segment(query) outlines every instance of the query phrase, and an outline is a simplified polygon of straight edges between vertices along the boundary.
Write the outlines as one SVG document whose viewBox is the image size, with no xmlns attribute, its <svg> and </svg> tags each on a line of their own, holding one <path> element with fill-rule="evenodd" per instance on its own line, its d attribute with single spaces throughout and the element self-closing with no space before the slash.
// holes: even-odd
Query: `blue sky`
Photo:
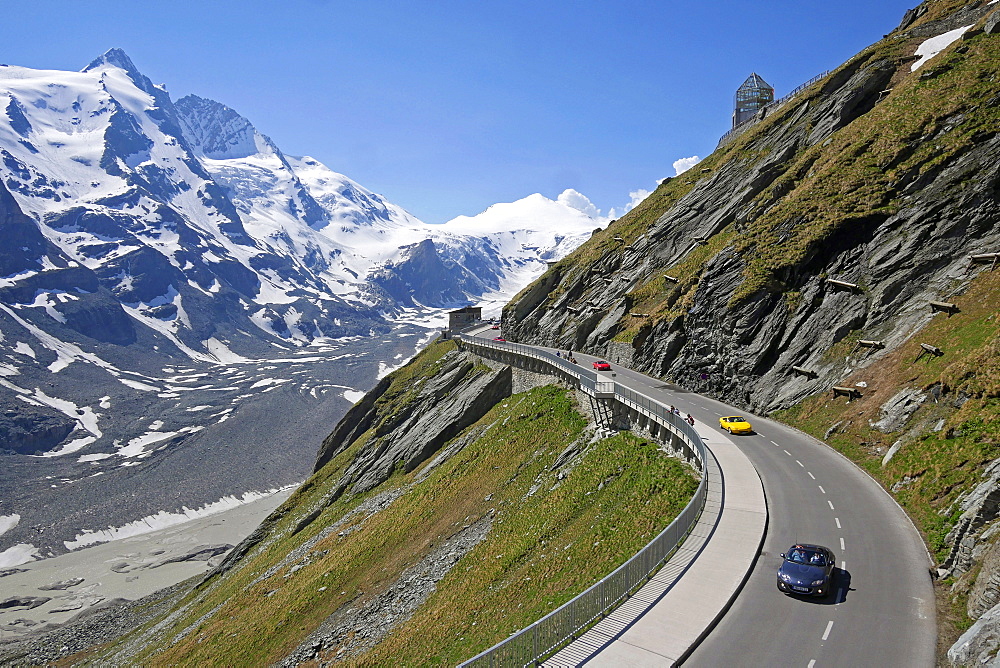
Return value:
<svg viewBox="0 0 1000 668">
<path fill-rule="evenodd" d="M 174 99 L 193 93 L 225 103 L 242 114 L 289 155 L 310 155 L 431 223 L 477 213 L 496 202 L 513 201 L 538 191 L 551 199 L 569 187 L 584 193 L 604 213 L 628 203 L 630 190 L 651 190 L 660 178 L 673 175 L 673 161 L 695 155 L 705 157 L 728 128 L 734 90 L 755 70 L 782 94 L 815 75 L 841 63 L 894 28 L 916 0 L 822 2 L 815 0 L 684 2 L 586 1 L 414 2 L 307 0 L 276 2 L 209 0 L 60 2 L 35 0 L 4 8 L 0 62 L 43 69 L 78 70 L 110 47 L 124 48 L 140 70 L 157 83 L 165 83 Z"/>
</svg>

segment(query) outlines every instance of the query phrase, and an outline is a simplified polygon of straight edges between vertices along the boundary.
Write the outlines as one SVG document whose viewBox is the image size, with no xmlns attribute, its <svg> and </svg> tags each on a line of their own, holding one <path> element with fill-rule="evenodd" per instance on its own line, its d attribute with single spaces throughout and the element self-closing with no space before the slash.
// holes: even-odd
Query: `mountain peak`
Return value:
<svg viewBox="0 0 1000 668">
<path fill-rule="evenodd" d="M 81 71 L 86 72 L 99 69 L 105 65 L 110 65 L 123 70 L 133 75 L 138 75 L 140 74 L 134 64 L 126 53 L 121 48 L 112 48 L 94 60 L 86 67 Z"/>
<path fill-rule="evenodd" d="M 101 71 L 110 67 L 116 68 L 125 72 L 129 78 L 137 87 L 162 101 L 166 91 L 153 85 L 151 81 L 139 71 L 126 53 L 121 48 L 112 48 L 91 62 L 82 72 Z"/>
</svg>

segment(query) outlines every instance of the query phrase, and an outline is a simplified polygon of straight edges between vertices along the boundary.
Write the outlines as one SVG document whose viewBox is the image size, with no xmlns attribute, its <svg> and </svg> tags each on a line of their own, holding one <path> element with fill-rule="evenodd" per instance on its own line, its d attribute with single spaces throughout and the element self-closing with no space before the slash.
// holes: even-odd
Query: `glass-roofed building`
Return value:
<svg viewBox="0 0 1000 668">
<path fill-rule="evenodd" d="M 752 73 L 736 91 L 733 118 L 733 128 L 738 126 L 755 115 L 757 111 L 774 100 L 774 89 L 756 73 Z"/>
</svg>

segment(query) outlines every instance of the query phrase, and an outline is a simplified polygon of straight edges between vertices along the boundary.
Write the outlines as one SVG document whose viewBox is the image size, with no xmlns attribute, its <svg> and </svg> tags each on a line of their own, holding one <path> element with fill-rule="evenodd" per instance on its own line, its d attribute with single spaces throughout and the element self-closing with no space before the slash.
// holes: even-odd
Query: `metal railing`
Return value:
<svg viewBox="0 0 1000 668">
<path fill-rule="evenodd" d="M 552 654 L 568 641 L 576 637 L 633 594 L 678 548 L 701 514 L 707 494 L 707 474 L 705 446 L 695 429 L 667 406 L 643 394 L 612 381 L 606 381 L 595 373 L 550 352 L 521 344 L 495 341 L 459 334 L 457 338 L 470 345 L 512 353 L 546 362 L 562 374 L 576 379 L 584 391 L 594 396 L 599 382 L 613 385 L 613 394 L 609 398 L 649 417 L 681 438 L 690 448 L 702 474 L 701 481 L 693 497 L 679 515 L 658 535 L 633 557 L 585 591 L 534 623 L 460 665 L 462 668 L 476 666 L 502 667 L 538 665 L 539 660 Z"/>
</svg>

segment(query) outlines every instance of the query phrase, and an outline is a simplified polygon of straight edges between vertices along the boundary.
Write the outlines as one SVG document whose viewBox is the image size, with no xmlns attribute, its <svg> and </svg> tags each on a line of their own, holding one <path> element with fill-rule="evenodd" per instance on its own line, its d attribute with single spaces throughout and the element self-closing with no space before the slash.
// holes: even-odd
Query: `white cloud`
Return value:
<svg viewBox="0 0 1000 668">
<path fill-rule="evenodd" d="M 688 170 L 700 162 L 701 158 L 698 156 L 690 156 L 692 157 L 682 158 L 674 161 L 672 166 L 675 170 L 675 175 L 679 175 Z"/>
<path fill-rule="evenodd" d="M 558 196 L 557 202 L 581 212 L 593 219 L 600 224 L 605 224 L 622 216 L 636 206 L 651 194 L 651 190 L 640 188 L 629 192 L 630 201 L 622 207 L 612 207 L 608 212 L 607 216 L 603 216 L 601 210 L 594 205 L 588 197 L 573 189 L 566 189 Z"/>
<path fill-rule="evenodd" d="M 573 189 L 566 189 L 558 196 L 557 201 L 563 204 L 579 211 L 593 218 L 599 218 L 601 214 L 600 210 L 584 195 Z"/>
<path fill-rule="evenodd" d="M 637 189 L 629 193 L 630 199 L 629 203 L 620 209 L 616 208 L 612 208 L 609 212 L 608 219 L 615 219 L 619 218 L 639 204 L 642 201 L 651 194 L 651 191 L 643 189 Z"/>
</svg>

